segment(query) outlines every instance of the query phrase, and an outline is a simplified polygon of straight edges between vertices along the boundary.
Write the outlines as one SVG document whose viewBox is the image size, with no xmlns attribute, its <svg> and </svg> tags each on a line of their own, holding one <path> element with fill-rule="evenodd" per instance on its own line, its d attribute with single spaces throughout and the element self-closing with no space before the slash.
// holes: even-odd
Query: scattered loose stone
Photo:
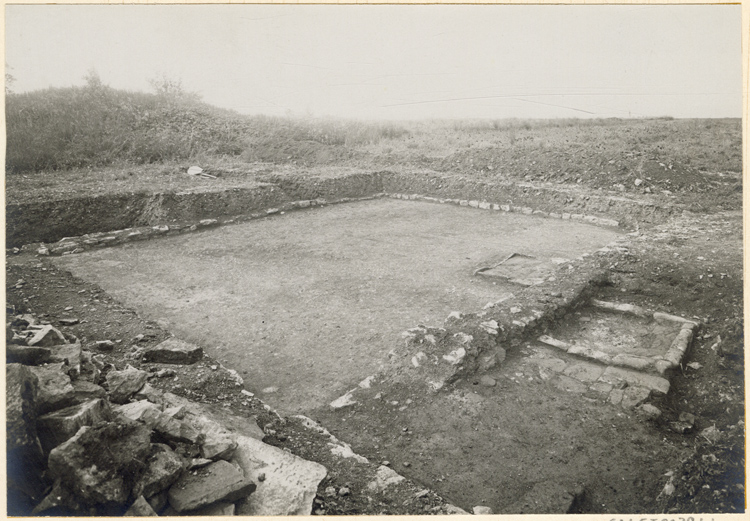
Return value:
<svg viewBox="0 0 750 521">
<path fill-rule="evenodd" d="M 494 514 L 493 510 L 489 507 L 485 506 L 476 506 L 474 507 L 473 508 L 473 514 L 476 515 L 492 515 Z"/>
<path fill-rule="evenodd" d="M 77 318 L 62 318 L 57 321 L 62 325 L 65 326 L 72 326 L 80 323 L 80 320 Z"/>
<path fill-rule="evenodd" d="M 497 383 L 495 379 L 489 376 L 485 375 L 480 378 L 480 384 L 485 386 L 492 387 L 496 386 Z"/>
<path fill-rule="evenodd" d="M 110 340 L 104 340 L 100 341 L 95 341 L 94 346 L 97 350 L 101 351 L 108 352 L 113 350 L 115 346 L 114 342 Z"/>
<path fill-rule="evenodd" d="M 351 494 L 351 490 L 347 487 L 341 487 L 338 492 L 338 495 L 344 497 L 344 496 L 348 496 Z"/>
<path fill-rule="evenodd" d="M 67 341 L 62 333 L 51 325 L 44 325 L 40 326 L 32 326 L 34 333 L 32 337 L 27 341 L 27 345 L 31 346 L 48 347 L 66 344 Z"/>
<path fill-rule="evenodd" d="M 146 349 L 143 353 L 142 357 L 144 362 L 176 364 L 192 364 L 201 360 L 203 356 L 203 348 L 183 341 L 176 338 L 171 338 L 153 347 Z"/>
<path fill-rule="evenodd" d="M 661 410 L 651 404 L 642 404 L 635 409 L 635 411 L 643 416 L 648 419 L 656 419 L 662 415 Z"/>
</svg>

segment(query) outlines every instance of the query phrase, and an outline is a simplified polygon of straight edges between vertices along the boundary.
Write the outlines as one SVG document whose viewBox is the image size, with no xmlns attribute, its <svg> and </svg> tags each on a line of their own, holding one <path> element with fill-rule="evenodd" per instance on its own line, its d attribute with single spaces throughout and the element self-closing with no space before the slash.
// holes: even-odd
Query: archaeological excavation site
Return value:
<svg viewBox="0 0 750 521">
<path fill-rule="evenodd" d="M 360 124 L 243 117 L 190 100 L 148 97 L 91 85 L 82 88 L 9 96 L 6 171 L 6 328 L 7 514 L 17 516 L 359 515 L 737 513 L 745 511 L 745 443 L 741 135 L 740 120 L 574 120 Z M 70 142 L 56 152 L 42 122 L 58 121 L 41 108 L 53 93 L 59 105 L 98 121 L 127 100 L 133 128 L 154 138 L 135 153 L 119 145 L 113 160 L 101 133 L 67 132 Z M 186 134 L 192 139 L 189 151 L 176 150 Z M 136 138 L 115 126 L 125 144 Z"/>
</svg>

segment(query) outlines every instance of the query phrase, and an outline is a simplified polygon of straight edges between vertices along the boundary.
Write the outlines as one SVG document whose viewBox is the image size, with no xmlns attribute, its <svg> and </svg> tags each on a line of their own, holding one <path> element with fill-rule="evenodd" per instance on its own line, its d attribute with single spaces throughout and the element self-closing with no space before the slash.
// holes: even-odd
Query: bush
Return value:
<svg viewBox="0 0 750 521">
<path fill-rule="evenodd" d="M 7 137 L 6 172 L 16 172 L 103 165 L 119 161 L 142 163 L 187 158 L 200 153 L 217 154 L 239 154 L 246 146 L 247 119 L 235 113 L 218 109 L 185 96 L 177 97 L 122 91 L 91 82 L 86 87 L 54 88 L 23 94 L 9 94 L 6 99 L 6 121 Z"/>
</svg>

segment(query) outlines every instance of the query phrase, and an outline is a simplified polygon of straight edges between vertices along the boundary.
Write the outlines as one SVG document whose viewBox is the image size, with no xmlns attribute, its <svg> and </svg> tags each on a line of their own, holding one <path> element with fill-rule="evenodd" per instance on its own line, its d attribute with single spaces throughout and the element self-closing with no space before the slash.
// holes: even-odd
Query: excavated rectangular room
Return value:
<svg viewBox="0 0 750 521">
<path fill-rule="evenodd" d="M 475 311 L 511 292 L 523 291 L 523 287 L 507 285 L 490 277 L 474 277 L 476 271 L 514 253 L 547 262 L 572 259 L 608 244 L 618 237 L 617 231 L 579 222 L 423 202 L 376 199 L 278 214 L 257 220 L 196 233 L 132 243 L 56 258 L 54 262 L 81 278 L 95 283 L 146 318 L 157 322 L 180 338 L 199 345 L 245 379 L 246 386 L 282 413 L 300 413 L 329 402 L 343 389 L 377 371 L 404 330 L 420 324 L 440 326 L 451 311 Z"/>
</svg>

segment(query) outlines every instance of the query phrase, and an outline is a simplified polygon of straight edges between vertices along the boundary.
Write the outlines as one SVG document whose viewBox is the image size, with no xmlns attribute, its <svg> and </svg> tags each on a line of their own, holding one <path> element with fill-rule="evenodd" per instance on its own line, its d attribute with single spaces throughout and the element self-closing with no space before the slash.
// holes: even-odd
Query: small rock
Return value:
<svg viewBox="0 0 750 521">
<path fill-rule="evenodd" d="M 178 364 L 192 364 L 202 359 L 204 350 L 200 347 L 183 341 L 176 338 L 171 338 L 159 344 L 144 351 L 142 356 L 144 362 Z"/>
<path fill-rule="evenodd" d="M 113 341 L 109 340 L 103 340 L 101 341 L 96 341 L 94 344 L 95 348 L 100 351 L 107 352 L 114 350 L 115 344 Z"/>
<path fill-rule="evenodd" d="M 655 419 L 661 416 L 661 411 L 656 407 L 651 404 L 643 404 L 635 408 L 635 411 L 643 416 L 648 419 Z"/>
<path fill-rule="evenodd" d="M 492 387 L 496 386 L 497 383 L 495 379 L 487 375 L 485 375 L 480 378 L 480 384 L 485 386 Z"/>
<path fill-rule="evenodd" d="M 637 178 L 636 180 L 635 178 L 634 185 L 636 186 L 640 186 L 643 182 L 643 180 L 639 178 Z"/>
<path fill-rule="evenodd" d="M 701 430 L 700 435 L 712 444 L 717 442 L 721 436 L 721 431 L 714 426 Z"/>
<path fill-rule="evenodd" d="M 171 377 L 175 376 L 176 374 L 175 370 L 171 369 L 162 369 L 157 371 L 154 375 L 158 378 L 162 378 Z"/>
<path fill-rule="evenodd" d="M 159 516 L 152 507 L 143 496 L 139 496 L 136 500 L 131 506 L 124 514 L 125 517 L 148 517 Z"/>
<path fill-rule="evenodd" d="M 62 325 L 65 326 L 72 326 L 77 324 L 81 321 L 77 318 L 62 318 L 57 321 Z"/>
<path fill-rule="evenodd" d="M 266 481 L 265 480 L 266 477 L 264 472 L 263 474 L 262 472 L 257 475 L 257 480 L 260 482 Z"/>
<path fill-rule="evenodd" d="M 337 495 L 337 492 L 335 488 L 336 487 L 330 486 L 325 489 L 325 495 L 328 497 L 333 497 Z"/>
<path fill-rule="evenodd" d="M 192 458 L 188 465 L 188 470 L 191 470 L 199 468 L 204 467 L 213 462 L 214 461 L 206 458 Z"/>
<path fill-rule="evenodd" d="M 484 506 L 477 506 L 473 507 L 473 514 L 476 515 L 493 515 L 493 511 L 490 507 Z"/>
<path fill-rule="evenodd" d="M 351 490 L 347 487 L 341 487 L 338 492 L 338 495 L 344 497 L 344 496 L 348 496 L 351 494 Z"/>
<path fill-rule="evenodd" d="M 409 467 L 412 465 L 408 462 L 403 462 L 402 466 L 403 464 L 403 466 L 408 468 Z"/>
<path fill-rule="evenodd" d="M 65 344 L 68 342 L 67 341 L 62 333 L 51 325 L 44 325 L 40 326 L 32 326 L 34 333 L 32 337 L 27 342 L 27 346 L 50 347 Z"/>
<path fill-rule="evenodd" d="M 685 434 L 691 431 L 693 427 L 693 425 L 689 423 L 680 421 L 676 421 L 674 422 L 670 422 L 669 426 L 671 430 L 677 433 L 681 434 Z"/>
</svg>

